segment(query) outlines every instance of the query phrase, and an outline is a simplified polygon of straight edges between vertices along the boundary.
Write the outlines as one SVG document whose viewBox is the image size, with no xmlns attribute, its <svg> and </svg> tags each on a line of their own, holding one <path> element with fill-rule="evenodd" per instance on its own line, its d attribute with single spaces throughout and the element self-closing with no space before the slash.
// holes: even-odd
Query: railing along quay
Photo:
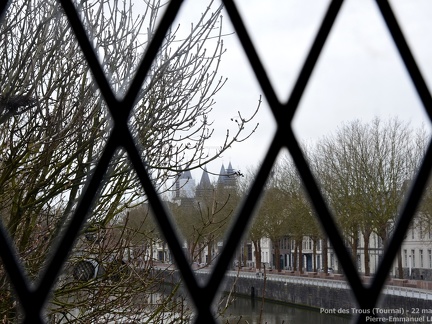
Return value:
<svg viewBox="0 0 432 324">
<path fill-rule="evenodd" d="M 350 289 L 350 286 L 344 281 L 334 279 L 312 278 L 291 276 L 287 276 L 271 274 L 266 274 L 266 280 L 277 281 L 287 283 L 327 287 L 335 289 Z M 388 285 L 383 288 L 383 294 L 428 300 L 432 300 L 432 291 L 422 289 L 405 287 L 393 286 Z M 226 271 L 226 276 L 253 279 L 263 279 L 262 275 L 258 277 L 255 273 L 231 271 Z M 211 271 L 206 269 L 200 269 L 195 272 L 205 274 L 211 274 Z"/>
</svg>

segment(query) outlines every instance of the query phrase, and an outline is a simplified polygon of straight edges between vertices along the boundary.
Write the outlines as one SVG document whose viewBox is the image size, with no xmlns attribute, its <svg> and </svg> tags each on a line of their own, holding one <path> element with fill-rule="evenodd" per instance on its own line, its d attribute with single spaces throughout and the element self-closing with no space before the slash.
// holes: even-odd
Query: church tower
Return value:
<svg viewBox="0 0 432 324">
<path fill-rule="evenodd" d="M 199 198 L 212 194 L 214 188 L 212 184 L 211 183 L 208 172 L 206 167 L 204 167 L 201 179 L 199 184 L 197 185 L 196 190 L 196 197 Z"/>
<path fill-rule="evenodd" d="M 223 164 L 222 165 L 218 180 L 218 186 L 221 186 L 225 188 L 235 188 L 237 183 L 237 177 L 236 170 L 233 169 L 231 162 L 230 162 L 227 169 L 226 170 Z"/>
<path fill-rule="evenodd" d="M 175 187 L 174 198 L 175 200 L 187 198 L 194 198 L 195 196 L 195 183 L 194 179 L 193 179 L 190 171 L 189 170 L 181 173 L 181 174 L 178 178 L 175 183 Z"/>
</svg>

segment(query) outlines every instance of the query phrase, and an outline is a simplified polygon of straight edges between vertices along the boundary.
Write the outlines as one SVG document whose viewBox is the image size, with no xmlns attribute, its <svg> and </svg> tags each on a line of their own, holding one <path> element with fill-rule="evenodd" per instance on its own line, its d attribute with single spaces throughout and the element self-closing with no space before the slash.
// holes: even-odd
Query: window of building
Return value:
<svg viewBox="0 0 432 324">
<path fill-rule="evenodd" d="M 414 268 L 416 267 L 415 258 L 415 251 L 413 248 L 411 251 L 412 265 L 413 269 Z"/>
<path fill-rule="evenodd" d="M 404 262 L 404 266 L 407 267 L 408 267 L 408 258 L 407 251 L 408 250 L 404 249 L 404 258 L 403 256 Z"/>
<path fill-rule="evenodd" d="M 420 268 L 423 268 L 424 267 L 423 258 L 423 251 L 421 248 L 419 251 L 420 264 Z"/>
<path fill-rule="evenodd" d="M 432 250 L 430 249 L 428 250 L 429 262 L 429 268 L 432 269 Z"/>
</svg>

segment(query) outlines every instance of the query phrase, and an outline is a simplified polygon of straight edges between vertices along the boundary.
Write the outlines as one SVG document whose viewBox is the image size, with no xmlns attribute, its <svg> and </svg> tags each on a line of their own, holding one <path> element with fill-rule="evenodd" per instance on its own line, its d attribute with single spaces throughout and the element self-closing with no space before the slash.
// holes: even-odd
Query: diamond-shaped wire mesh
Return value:
<svg viewBox="0 0 432 324">
<path fill-rule="evenodd" d="M 165 208 L 157 194 L 127 124 L 128 118 L 144 80 L 169 28 L 179 11 L 182 1 L 171 1 L 162 19 L 133 80 L 123 99 L 117 99 L 110 87 L 93 48 L 71 0 L 59 0 L 70 23 L 94 77 L 96 83 L 108 107 L 113 120 L 113 127 L 104 150 L 82 195 L 69 226 L 62 234 L 61 238 L 37 286 L 32 286 L 24 274 L 20 261 L 16 256 L 13 246 L 3 226 L 0 226 L 0 254 L 13 286 L 22 306 L 25 317 L 24 323 L 43 323 L 42 311 L 54 284 L 67 258 L 101 185 L 110 161 L 117 150 L 122 147 L 127 153 L 132 165 L 136 172 L 177 265 L 197 311 L 195 323 L 208 323 L 215 322 L 212 312 L 212 305 L 227 268 L 250 220 L 257 202 L 279 152 L 284 148 L 288 149 L 303 181 L 322 226 L 329 238 L 351 287 L 359 308 L 369 309 L 377 305 L 384 282 L 414 214 L 429 176 L 432 156 L 432 150 L 430 144 L 403 209 L 397 225 L 374 280 L 368 288 L 363 285 L 335 223 L 291 128 L 292 120 L 309 79 L 344 0 L 335 0 L 331 2 L 289 98 L 285 104 L 278 100 L 273 88 L 233 0 L 223 1 L 234 27 L 271 109 L 277 123 L 277 130 L 262 165 L 229 233 L 222 252 L 207 283 L 202 287 L 196 280 L 182 250 L 180 242 Z M 388 2 L 383 0 L 376 0 L 377 4 L 429 117 L 432 115 L 432 98 Z M 0 6 L 0 18 L 4 15 L 8 3 L 4 0 Z M 360 323 L 365 321 L 364 314 L 355 319 Z"/>
</svg>

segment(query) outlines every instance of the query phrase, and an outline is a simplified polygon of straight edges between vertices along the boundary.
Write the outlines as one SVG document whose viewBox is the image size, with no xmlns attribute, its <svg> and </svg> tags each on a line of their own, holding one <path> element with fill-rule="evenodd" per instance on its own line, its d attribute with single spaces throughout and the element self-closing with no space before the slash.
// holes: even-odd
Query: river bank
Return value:
<svg viewBox="0 0 432 324">
<path fill-rule="evenodd" d="M 258 300 L 264 299 L 269 301 L 310 308 L 322 313 L 350 316 L 364 310 L 359 310 L 349 286 L 344 280 L 272 275 L 267 275 L 266 280 L 261 276 L 257 277 L 255 273 L 228 271 L 221 287 L 221 292 L 232 292 L 238 295 Z M 400 316 L 406 311 L 416 310 L 423 311 L 429 311 L 432 299 L 432 291 L 407 287 L 387 286 L 384 290 L 380 306 L 376 309 L 383 314 L 392 313 Z M 210 270 L 201 269 L 195 271 L 197 279 L 203 283 L 208 279 Z M 179 273 L 175 270 L 167 280 L 175 282 L 179 280 Z"/>
</svg>

